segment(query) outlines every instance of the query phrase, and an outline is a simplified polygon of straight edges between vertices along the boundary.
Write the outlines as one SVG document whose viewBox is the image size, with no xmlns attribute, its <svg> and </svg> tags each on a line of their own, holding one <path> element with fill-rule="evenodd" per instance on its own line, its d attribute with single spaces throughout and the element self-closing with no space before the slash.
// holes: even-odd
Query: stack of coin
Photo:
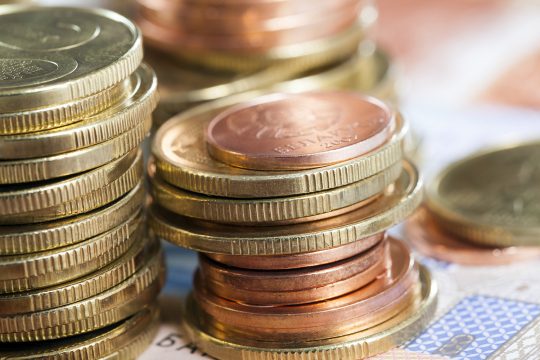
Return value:
<svg viewBox="0 0 540 360">
<path fill-rule="evenodd" d="M 514 145 L 482 151 L 452 164 L 440 172 L 433 182 L 428 186 L 426 206 L 406 224 L 407 236 L 411 243 L 423 253 L 445 261 L 471 265 L 491 265 L 506 264 L 540 257 L 540 224 L 538 220 L 540 199 L 540 191 L 537 184 L 540 179 L 540 168 L 538 164 L 540 153 L 540 143 L 535 142 Z"/>
<path fill-rule="evenodd" d="M 205 352 L 219 359 L 362 358 L 382 352 L 401 343 L 421 329 L 433 313 L 436 302 L 436 286 L 431 280 L 429 271 L 414 261 L 406 245 L 387 236 L 386 230 L 412 213 L 422 199 L 421 181 L 414 165 L 403 158 L 403 140 L 408 128 L 405 120 L 381 101 L 357 93 L 337 92 L 312 92 L 297 94 L 271 94 L 232 106 L 214 103 L 190 110 L 168 121 L 158 130 L 152 146 L 153 159 L 149 163 L 153 200 L 150 210 L 150 225 L 159 237 L 201 253 L 193 291 L 186 301 L 184 328 L 191 340 Z"/>
<path fill-rule="evenodd" d="M 16 6 L 0 8 L 0 344 L 0 357 L 42 358 L 52 354 L 60 359 L 88 353 L 95 357 L 139 353 L 148 343 L 157 326 L 157 312 L 154 303 L 163 281 L 163 265 L 159 242 L 146 237 L 142 205 L 144 201 L 144 165 L 140 145 L 151 127 L 151 114 L 156 104 L 156 79 L 152 69 L 141 64 L 142 48 L 140 32 L 130 21 L 110 11 Z"/>
</svg>

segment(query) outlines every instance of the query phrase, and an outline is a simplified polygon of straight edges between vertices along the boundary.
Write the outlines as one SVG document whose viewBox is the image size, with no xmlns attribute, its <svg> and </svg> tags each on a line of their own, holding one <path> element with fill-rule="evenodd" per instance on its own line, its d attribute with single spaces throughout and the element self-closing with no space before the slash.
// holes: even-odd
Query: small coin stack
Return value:
<svg viewBox="0 0 540 360">
<path fill-rule="evenodd" d="M 428 187 L 427 205 L 406 224 L 407 237 L 414 246 L 427 255 L 445 261 L 471 265 L 496 265 L 540 258 L 539 224 L 538 219 L 539 214 L 540 192 L 538 185 L 540 178 L 540 168 L 538 164 L 540 153 L 540 143 L 534 142 L 487 150 L 470 156 L 450 165 L 442 171 Z"/>
<path fill-rule="evenodd" d="M 156 79 L 152 69 L 142 64 L 141 34 L 130 21 L 110 11 L 18 6 L 7 6 L 0 8 L 0 358 L 90 358 L 110 356 L 134 358 L 150 341 L 157 328 L 158 316 L 155 299 L 163 282 L 164 272 L 159 242 L 146 237 L 142 207 L 144 200 L 144 167 L 140 145 L 151 127 L 151 114 L 156 104 Z"/>
<path fill-rule="evenodd" d="M 157 70 L 160 81 L 161 101 L 156 113 L 155 122 L 156 127 L 179 112 L 201 103 L 252 90 L 271 89 L 275 91 L 295 92 L 326 89 L 349 89 L 369 92 L 380 98 L 393 98 L 393 72 L 389 70 L 388 57 L 379 51 L 365 36 L 367 28 L 374 22 L 376 12 L 372 3 L 362 0 L 319 1 L 294 0 L 260 1 L 247 0 L 228 2 L 201 0 L 177 2 L 145 0 L 137 0 L 136 5 L 137 20 L 146 38 L 148 60 Z M 281 88 L 272 88 L 278 83 Z"/>
<path fill-rule="evenodd" d="M 435 309 L 437 291 L 428 270 L 414 261 L 406 245 L 386 235 L 386 229 L 407 218 L 422 200 L 421 181 L 413 164 L 403 159 L 403 140 L 408 129 L 405 121 L 385 104 L 371 97 L 345 92 L 314 92 L 298 94 L 272 94 L 231 106 L 214 103 L 192 109 L 168 121 L 158 130 L 152 146 L 153 159 L 149 163 L 153 200 L 149 210 L 150 225 L 158 236 L 178 245 L 201 252 L 193 291 L 186 301 L 184 328 L 190 339 L 206 353 L 219 359 L 360 359 L 388 350 L 412 336 L 426 324 Z"/>
</svg>

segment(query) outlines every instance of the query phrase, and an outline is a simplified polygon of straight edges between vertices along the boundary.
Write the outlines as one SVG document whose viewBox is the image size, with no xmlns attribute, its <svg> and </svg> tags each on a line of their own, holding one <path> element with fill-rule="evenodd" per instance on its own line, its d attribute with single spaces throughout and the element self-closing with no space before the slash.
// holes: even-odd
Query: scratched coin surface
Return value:
<svg viewBox="0 0 540 360">
<path fill-rule="evenodd" d="M 391 136 L 395 127 L 395 115 L 384 103 L 376 99 L 347 92 L 314 92 L 303 94 L 273 94 L 231 108 L 216 116 L 210 123 L 207 130 L 207 142 L 209 153 L 215 158 L 223 162 L 237 167 L 260 170 L 310 169 L 336 163 L 354 158 L 371 151 L 384 144 Z"/>
<path fill-rule="evenodd" d="M 116 84 L 130 75 L 139 66 L 142 56 L 141 36 L 136 27 L 127 19 L 111 11 L 52 7 L 33 7 L 20 5 L 3 7 L 0 12 L 0 112 L 14 112 L 48 106 L 67 102 L 99 92 Z"/>
<path fill-rule="evenodd" d="M 508 146 L 475 154 L 451 165 L 440 173 L 428 188 L 428 205 L 441 225 L 450 232 L 482 244 L 495 246 L 536 245 L 540 244 L 540 175 L 540 142 L 533 142 Z"/>
</svg>

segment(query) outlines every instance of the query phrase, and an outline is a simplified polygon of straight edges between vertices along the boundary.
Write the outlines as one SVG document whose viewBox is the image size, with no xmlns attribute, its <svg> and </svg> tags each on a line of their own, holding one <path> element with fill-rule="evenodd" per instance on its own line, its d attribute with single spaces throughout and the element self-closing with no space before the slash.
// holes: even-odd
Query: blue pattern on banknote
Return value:
<svg viewBox="0 0 540 360">
<path fill-rule="evenodd" d="M 163 242 L 163 247 L 165 251 L 167 266 L 167 280 L 163 291 L 165 294 L 182 295 L 187 293 L 191 288 L 192 284 L 193 274 L 197 264 L 197 256 L 195 252 L 178 247 L 169 243 Z"/>
<path fill-rule="evenodd" d="M 421 333 L 418 337 L 407 344 L 405 348 L 411 351 L 446 356 L 453 359 L 472 360 L 486 359 L 540 315 L 540 305 L 525 302 L 480 295 L 473 295 L 463 299 L 438 320 Z"/>
</svg>

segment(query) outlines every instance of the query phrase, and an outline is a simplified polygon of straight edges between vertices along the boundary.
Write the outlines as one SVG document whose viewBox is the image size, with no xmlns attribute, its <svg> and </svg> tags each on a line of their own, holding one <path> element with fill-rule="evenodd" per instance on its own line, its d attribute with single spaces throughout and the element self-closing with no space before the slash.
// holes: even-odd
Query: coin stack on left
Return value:
<svg viewBox="0 0 540 360">
<path fill-rule="evenodd" d="M 151 126 L 151 114 L 156 105 L 156 79 L 152 70 L 142 63 L 141 37 L 137 28 L 126 18 L 110 11 L 18 6 L 0 6 L 0 358 L 89 358 L 113 356 L 132 359 L 149 343 L 157 327 L 159 313 L 154 302 L 165 278 L 160 244 L 146 235 L 142 210 L 144 196 L 142 152 L 140 146 Z"/>
</svg>

